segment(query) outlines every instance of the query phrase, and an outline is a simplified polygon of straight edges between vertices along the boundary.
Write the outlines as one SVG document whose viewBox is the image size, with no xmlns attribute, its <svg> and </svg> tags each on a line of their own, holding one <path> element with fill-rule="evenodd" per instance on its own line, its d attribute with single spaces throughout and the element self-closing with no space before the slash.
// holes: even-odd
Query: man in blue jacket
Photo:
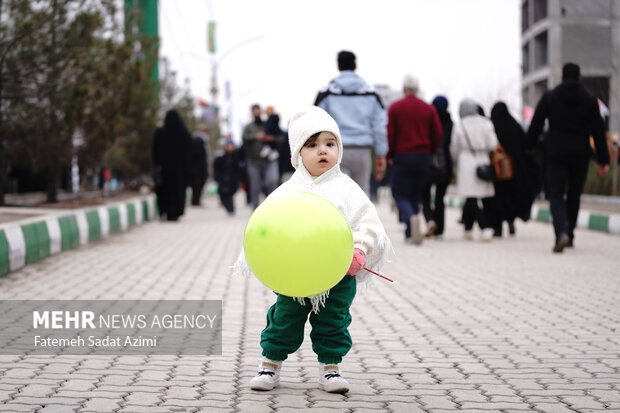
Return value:
<svg viewBox="0 0 620 413">
<path fill-rule="evenodd" d="M 386 155 L 388 150 L 387 135 L 387 115 L 379 96 L 365 80 L 354 72 L 356 68 L 356 57 L 351 51 L 340 51 L 337 56 L 338 68 L 341 74 L 334 79 L 322 90 L 318 94 L 314 104 L 324 109 L 335 119 L 340 129 L 344 148 L 341 166 L 342 171 L 348 175 L 370 196 L 370 182 L 372 170 L 372 158 L 374 150 L 375 162 L 374 168 L 376 181 L 381 180 L 386 168 Z"/>
</svg>

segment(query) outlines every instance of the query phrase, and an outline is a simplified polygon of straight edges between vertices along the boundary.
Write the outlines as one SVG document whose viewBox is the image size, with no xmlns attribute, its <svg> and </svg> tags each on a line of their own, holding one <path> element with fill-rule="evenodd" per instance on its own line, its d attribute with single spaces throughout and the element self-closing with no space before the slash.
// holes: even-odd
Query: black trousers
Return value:
<svg viewBox="0 0 620 413">
<path fill-rule="evenodd" d="M 445 219 L 445 210 L 444 197 L 446 193 L 449 182 L 450 181 L 439 176 L 438 179 L 430 179 L 428 183 L 425 186 L 422 196 L 422 205 L 424 217 L 427 222 L 432 220 L 436 223 L 437 227 L 434 233 L 436 235 L 440 235 L 444 233 Z M 432 186 L 435 186 L 434 205 L 431 201 L 431 190 Z M 433 176 L 433 172 L 429 175 Z"/>
<path fill-rule="evenodd" d="M 480 207 L 478 198 L 467 198 L 463 207 L 463 221 L 466 231 L 472 230 L 474 223 L 478 223 L 481 230 L 490 227 L 492 220 L 491 215 L 493 198 L 491 197 L 481 199 L 482 207 Z"/>
<path fill-rule="evenodd" d="M 233 197 L 235 193 L 233 192 L 225 192 L 220 191 L 219 194 L 220 200 L 222 205 L 224 206 L 228 213 L 234 213 L 235 210 L 234 205 Z"/>
<path fill-rule="evenodd" d="M 206 178 L 193 178 L 191 182 L 192 196 L 191 204 L 195 206 L 196 206 L 200 205 L 200 201 L 203 189 L 206 182 Z"/>
<path fill-rule="evenodd" d="M 399 212 L 399 220 L 406 224 L 405 237 L 411 237 L 410 218 L 420 212 L 420 206 L 422 199 L 422 195 L 432 159 L 430 153 L 420 153 L 418 154 L 399 154 L 394 157 L 391 179 L 391 188 L 394 199 Z"/>
<path fill-rule="evenodd" d="M 580 205 L 580 198 L 587 175 L 589 163 L 589 157 L 574 157 L 563 159 L 547 159 L 546 169 L 547 187 L 547 195 L 549 200 L 555 235 L 557 241 L 562 234 L 567 234 L 572 240 L 577 222 Z"/>
</svg>

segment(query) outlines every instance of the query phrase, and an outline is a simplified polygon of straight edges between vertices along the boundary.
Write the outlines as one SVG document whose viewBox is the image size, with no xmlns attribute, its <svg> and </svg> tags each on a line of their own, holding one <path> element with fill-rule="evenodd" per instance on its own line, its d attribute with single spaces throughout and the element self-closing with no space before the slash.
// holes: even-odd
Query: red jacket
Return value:
<svg viewBox="0 0 620 413">
<path fill-rule="evenodd" d="M 388 138 L 389 150 L 386 158 L 391 159 L 398 154 L 428 153 L 435 154 L 440 146 L 442 137 L 442 130 L 440 121 L 434 106 L 427 104 L 415 96 L 411 95 L 393 103 L 389 108 L 388 113 Z"/>
</svg>

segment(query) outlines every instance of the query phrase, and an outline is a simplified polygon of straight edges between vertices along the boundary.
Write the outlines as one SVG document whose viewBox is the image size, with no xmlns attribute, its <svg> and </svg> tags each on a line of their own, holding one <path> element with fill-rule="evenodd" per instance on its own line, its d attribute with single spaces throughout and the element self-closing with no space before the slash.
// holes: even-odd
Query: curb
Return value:
<svg viewBox="0 0 620 413">
<path fill-rule="evenodd" d="M 585 210 L 580 210 L 577 222 L 577 228 L 586 229 L 603 232 L 616 235 L 620 235 L 620 214 L 610 214 Z M 549 207 L 533 204 L 531 210 L 531 220 L 539 222 L 551 223 L 552 218 Z M 444 201 L 446 206 L 462 208 L 465 199 L 455 196 L 445 196 Z"/>
<path fill-rule="evenodd" d="M 84 208 L 68 213 L 55 211 L 51 214 L 41 217 L 30 218 L 0 226 L 0 276 L 19 269 L 27 265 L 41 260 L 48 256 L 76 248 L 82 245 L 96 242 L 110 235 L 126 231 L 137 225 L 154 219 L 157 213 L 156 197 L 152 195 L 94 208 Z"/>
</svg>

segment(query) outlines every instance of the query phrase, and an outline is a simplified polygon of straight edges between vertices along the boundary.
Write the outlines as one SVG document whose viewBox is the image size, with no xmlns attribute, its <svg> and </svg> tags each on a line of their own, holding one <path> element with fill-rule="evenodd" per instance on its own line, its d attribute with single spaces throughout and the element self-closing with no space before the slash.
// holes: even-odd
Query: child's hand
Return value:
<svg viewBox="0 0 620 413">
<path fill-rule="evenodd" d="M 347 273 L 353 276 L 363 269 L 366 263 L 365 253 L 361 249 L 355 248 L 351 265 L 349 268 Z"/>
</svg>

